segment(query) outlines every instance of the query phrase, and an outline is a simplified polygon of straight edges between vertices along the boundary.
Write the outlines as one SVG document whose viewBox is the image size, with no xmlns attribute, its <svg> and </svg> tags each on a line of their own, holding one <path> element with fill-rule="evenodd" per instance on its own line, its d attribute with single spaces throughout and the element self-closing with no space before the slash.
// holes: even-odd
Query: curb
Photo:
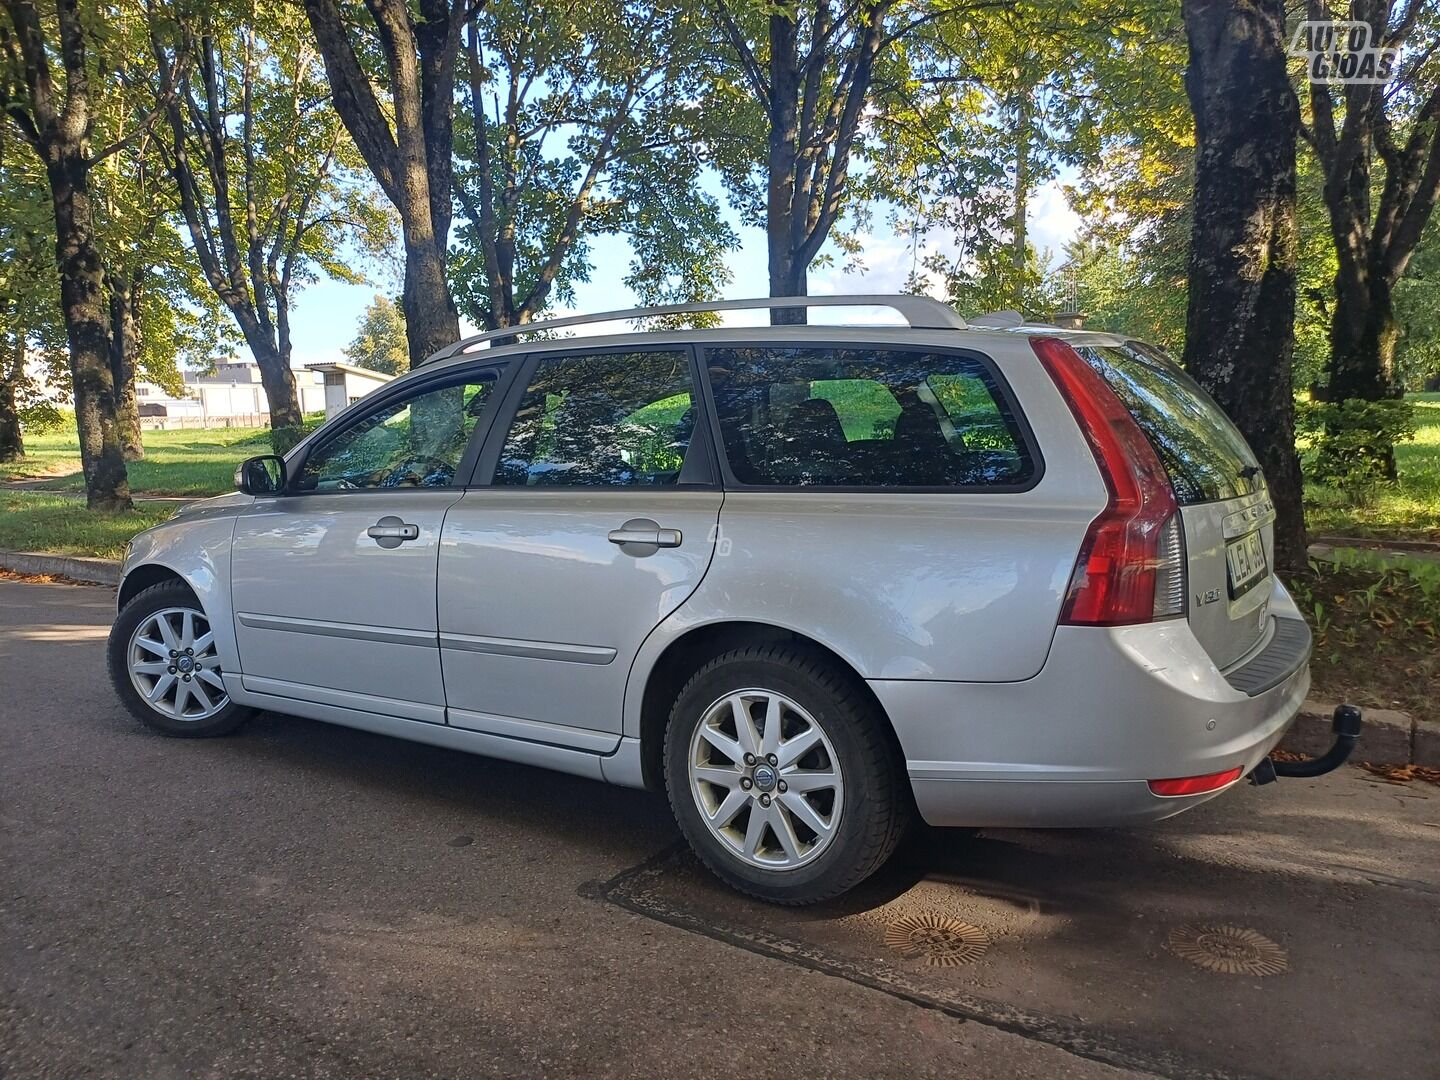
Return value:
<svg viewBox="0 0 1440 1080">
<path fill-rule="evenodd" d="M 0 568 L 22 574 L 58 575 L 81 583 L 115 586 L 119 584 L 121 575 L 121 563 L 117 560 L 23 552 L 0 551 Z"/>
<path fill-rule="evenodd" d="M 1440 768 L 1440 723 L 1415 719 L 1405 712 L 1375 708 L 1364 708 L 1364 726 L 1352 760 L 1379 765 L 1415 765 Z M 1323 754 L 1332 745 L 1331 716 L 1335 704 L 1308 698 L 1278 747 L 1282 750 L 1312 756 Z"/>
</svg>

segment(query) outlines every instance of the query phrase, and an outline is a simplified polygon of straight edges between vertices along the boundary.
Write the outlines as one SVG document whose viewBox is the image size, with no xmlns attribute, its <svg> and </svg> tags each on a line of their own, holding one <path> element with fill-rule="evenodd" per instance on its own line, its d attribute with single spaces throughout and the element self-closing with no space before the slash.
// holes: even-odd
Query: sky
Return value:
<svg viewBox="0 0 1440 1080">
<path fill-rule="evenodd" d="M 292 367 L 343 359 L 342 351 L 353 338 L 363 310 L 377 292 L 398 292 L 397 286 L 377 270 L 370 284 L 348 285 L 322 278 L 304 289 L 296 299 L 292 313 Z M 911 270 L 912 256 L 908 243 L 881 224 L 864 236 L 864 273 L 846 273 L 838 265 L 812 270 L 809 287 L 812 294 L 897 293 Z M 631 258 L 629 244 L 621 237 L 600 237 L 591 243 L 594 267 L 590 282 L 577 285 L 574 312 L 590 312 L 622 309 L 635 306 L 635 297 L 622 283 Z M 1039 251 L 1049 250 L 1056 262 L 1066 243 L 1077 235 L 1081 222 L 1064 197 L 1063 176 L 1039 188 L 1032 197 L 1027 218 L 1032 243 Z M 742 243 L 725 258 L 732 277 L 722 299 L 764 295 L 768 275 L 764 231 L 732 222 Z M 477 332 L 462 321 L 462 334 Z"/>
</svg>

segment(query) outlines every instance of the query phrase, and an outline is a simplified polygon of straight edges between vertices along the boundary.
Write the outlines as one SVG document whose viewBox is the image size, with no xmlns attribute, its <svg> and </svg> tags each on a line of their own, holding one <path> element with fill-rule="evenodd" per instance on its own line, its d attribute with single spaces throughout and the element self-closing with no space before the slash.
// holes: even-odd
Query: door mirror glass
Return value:
<svg viewBox="0 0 1440 1080">
<path fill-rule="evenodd" d="M 241 492 L 253 496 L 276 495 L 285 487 L 286 471 L 284 460 L 274 455 L 262 455 L 246 459 L 237 468 L 235 474 L 235 486 Z"/>
</svg>

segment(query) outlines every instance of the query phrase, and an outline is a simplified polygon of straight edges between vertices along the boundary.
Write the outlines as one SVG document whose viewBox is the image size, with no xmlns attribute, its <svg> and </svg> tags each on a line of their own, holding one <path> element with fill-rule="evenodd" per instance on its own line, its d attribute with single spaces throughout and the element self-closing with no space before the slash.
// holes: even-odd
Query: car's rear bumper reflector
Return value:
<svg viewBox="0 0 1440 1080">
<path fill-rule="evenodd" d="M 1238 767 L 1220 772 L 1190 777 L 1149 780 L 1148 785 L 1153 795 L 1166 797 L 1188 796 L 1216 791 L 1238 780 L 1242 770 Z"/>
</svg>

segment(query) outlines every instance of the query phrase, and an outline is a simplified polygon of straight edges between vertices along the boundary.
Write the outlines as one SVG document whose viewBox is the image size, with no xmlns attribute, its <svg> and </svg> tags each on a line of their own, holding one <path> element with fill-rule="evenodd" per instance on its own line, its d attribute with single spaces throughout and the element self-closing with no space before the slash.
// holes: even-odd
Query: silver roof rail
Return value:
<svg viewBox="0 0 1440 1080">
<path fill-rule="evenodd" d="M 911 329 L 966 329 L 968 324 L 953 308 L 927 295 L 829 295 L 805 297 L 769 297 L 684 303 L 569 316 L 497 329 L 465 338 L 431 355 L 424 364 L 464 354 L 479 345 L 497 338 L 512 338 L 524 334 L 587 324 L 681 314 L 744 310 L 762 310 L 782 308 L 842 307 L 884 307 L 894 310 L 904 317 Z"/>
<path fill-rule="evenodd" d="M 1020 312 L 1007 309 L 984 314 L 969 320 L 970 325 L 991 328 L 1007 329 L 1017 327 L 1025 324 L 1024 316 Z"/>
</svg>

